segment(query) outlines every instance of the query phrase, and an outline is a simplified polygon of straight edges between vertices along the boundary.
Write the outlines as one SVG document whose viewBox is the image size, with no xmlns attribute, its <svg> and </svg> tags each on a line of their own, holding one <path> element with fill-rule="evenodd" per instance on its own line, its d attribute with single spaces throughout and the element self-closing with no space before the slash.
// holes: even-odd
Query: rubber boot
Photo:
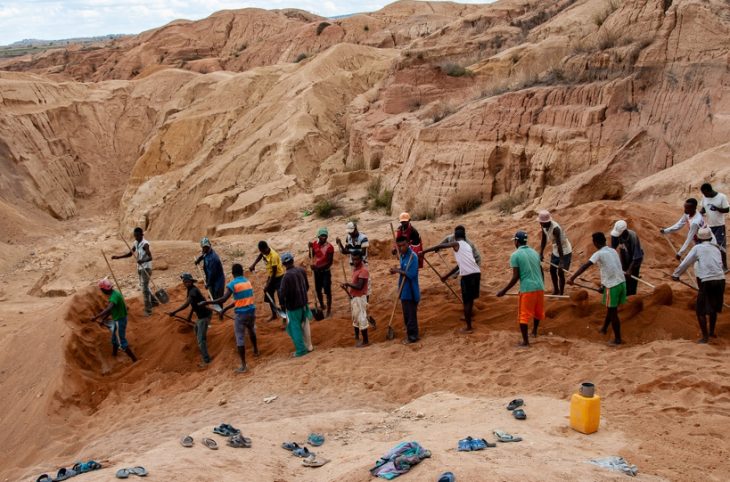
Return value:
<svg viewBox="0 0 730 482">
<path fill-rule="evenodd" d="M 360 339 L 360 331 L 358 327 L 354 327 L 354 331 L 355 339 L 358 340 Z"/>
<path fill-rule="evenodd" d="M 253 331 L 249 331 L 249 337 L 251 341 L 251 343 L 253 347 L 253 353 L 255 357 L 259 356 L 260 355 L 257 344 L 257 338 Z"/>
<path fill-rule="evenodd" d="M 127 347 L 124 351 L 129 357 L 132 361 L 133 363 L 136 362 L 137 362 L 137 358 L 132 351 L 131 348 Z"/>
<path fill-rule="evenodd" d="M 361 330 L 362 336 L 363 345 L 367 345 L 369 344 L 369 340 L 368 331 L 366 328 L 365 330 Z"/>
<path fill-rule="evenodd" d="M 620 321 L 617 312 L 613 318 L 612 323 L 612 327 L 614 334 L 614 339 L 613 344 L 618 345 L 622 344 L 621 332 Z"/>
<path fill-rule="evenodd" d="M 532 335 L 533 337 L 537 337 L 538 335 L 538 329 L 540 321 L 541 320 L 539 320 L 535 318 L 533 321 L 533 326 Z"/>
</svg>

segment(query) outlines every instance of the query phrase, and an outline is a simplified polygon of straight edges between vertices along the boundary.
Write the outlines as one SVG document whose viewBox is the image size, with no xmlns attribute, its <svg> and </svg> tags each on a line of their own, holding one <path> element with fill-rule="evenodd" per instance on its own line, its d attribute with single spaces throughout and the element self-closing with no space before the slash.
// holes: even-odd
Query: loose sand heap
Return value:
<svg viewBox="0 0 730 482">
<path fill-rule="evenodd" d="M 334 20 L 295 10 L 230 10 L 196 22 L 180 21 L 137 35 L 90 47 L 70 47 L 0 62 L 0 213 L 0 481 L 31 480 L 79 460 L 97 459 L 105 468 L 73 480 L 113 480 L 118 468 L 144 464 L 151 480 L 241 481 L 370 480 L 369 467 L 398 441 L 415 440 L 433 453 L 402 480 L 432 480 L 451 469 L 459 480 L 620 480 L 625 477 L 588 464 L 589 459 L 618 455 L 639 466 L 639 480 L 726 481 L 730 472 L 730 323 L 725 312 L 718 319 L 718 339 L 699 347 L 693 291 L 668 277 L 677 264 L 671 246 L 657 233 L 678 220 L 685 197 L 699 197 L 699 184 L 710 181 L 720 192 L 730 193 L 730 101 L 727 72 L 730 55 L 730 17 L 726 0 L 504 0 L 487 5 L 400 1 L 375 12 Z M 355 350 L 349 308 L 344 293 L 335 284 L 333 317 L 312 324 L 314 353 L 291 360 L 292 343 L 261 301 L 265 274 L 254 273 L 260 358 L 249 358 L 250 373 L 239 376 L 231 322 L 214 319 L 208 335 L 212 364 L 202 371 L 192 328 L 163 314 L 183 302 L 180 272 L 193 272 L 201 236 L 210 236 L 228 274 L 232 263 L 251 264 L 261 238 L 306 265 L 306 243 L 325 224 L 332 240 L 345 237 L 345 223 L 354 218 L 371 241 L 370 264 L 374 289 L 369 310 L 378 323 L 370 347 Z M 648 282 L 620 311 L 625 346 L 610 349 L 598 331 L 606 314 L 597 292 L 569 287 L 567 299 L 550 299 L 540 335 L 529 350 L 517 350 L 516 298 L 493 296 L 510 278 L 511 237 L 518 228 L 528 230 L 530 246 L 540 245 L 536 211 L 548 208 L 567 231 L 574 247 L 573 270 L 593 253 L 590 234 L 623 219 L 639 234 L 645 254 L 641 277 Z M 390 222 L 402 210 L 410 210 L 427 246 L 436 243 L 461 223 L 482 252 L 482 295 L 476 303 L 475 334 L 460 336 L 462 307 L 429 269 L 421 270 L 420 342 L 406 347 L 385 337 L 395 293 Z M 100 253 L 123 254 L 123 241 L 135 225 L 144 227 L 154 254 L 154 280 L 171 294 L 171 302 L 145 318 L 131 260 L 112 262 L 130 309 L 128 338 L 140 362 L 112 356 L 108 331 L 89 321 L 105 304 L 94 283 L 109 273 Z M 602 398 L 601 430 L 587 437 L 568 428 L 569 398 L 582 381 L 594 381 Z M 309 432 L 323 432 L 327 442 L 316 451 L 332 461 L 320 469 L 306 468 L 279 445 L 286 440 L 303 442 Z M 473 453 L 456 452 L 457 440 L 470 435 L 494 441 L 495 428 L 521 436 L 525 441 Z M 253 439 L 251 449 L 231 449 L 210 430 L 225 421 Z M 515 421 L 504 407 L 514 397 L 526 400 L 527 421 Z M 430 258 L 442 274 L 451 269 L 452 254 Z M 222 449 L 211 452 L 200 443 L 205 436 L 217 438 Z M 583 283 L 597 287 L 596 268 L 584 274 Z M 177 441 L 189 433 L 196 441 L 186 450 Z M 400 308 L 392 326 L 403 336 Z M 341 282 L 337 254 L 332 282 Z"/>
</svg>

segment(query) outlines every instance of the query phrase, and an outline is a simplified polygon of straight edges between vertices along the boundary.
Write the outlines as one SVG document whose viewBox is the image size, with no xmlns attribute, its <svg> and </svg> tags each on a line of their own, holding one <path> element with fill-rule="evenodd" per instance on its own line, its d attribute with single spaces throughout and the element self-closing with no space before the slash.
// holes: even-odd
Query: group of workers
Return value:
<svg viewBox="0 0 730 482">
<path fill-rule="evenodd" d="M 512 275 L 510 281 L 495 295 L 500 298 L 519 283 L 518 318 L 522 339 L 520 346 L 529 347 L 529 323 L 533 322 L 532 337 L 537 336 L 540 322 L 545 319 L 544 251 L 549 242 L 552 246 L 548 267 L 553 288 L 552 296 L 563 296 L 566 284 L 573 285 L 589 267 L 598 265 L 606 317 L 600 332 L 606 334 L 610 325 L 614 334 L 613 345 L 623 344 L 618 308 L 636 293 L 644 254 L 638 234 L 629 228 L 625 220 L 616 221 L 610 232 L 610 241 L 602 231 L 591 234 L 595 251 L 587 262 L 571 274 L 572 246 L 565 229 L 556 222 L 548 211 L 542 210 L 537 217 L 541 232 L 540 253 L 528 246 L 528 232 L 519 229 L 512 238 L 515 248 L 509 259 Z M 725 216 L 730 210 L 726 195 L 715 192 L 710 184 L 702 184 L 702 206 L 692 197 L 685 202 L 683 216 L 672 226 L 661 230 L 661 234 L 675 232 L 688 225 L 687 239 L 675 256 L 682 261 L 671 277 L 675 280 L 694 265 L 698 293 L 696 311 L 702 335 L 701 344 L 715 336 L 717 315 L 722 309 L 727 268 L 725 226 Z M 475 244 L 467 238 L 465 227 L 460 225 L 438 244 L 425 249 L 408 213 L 401 213 L 399 227 L 393 234 L 395 245 L 392 252 L 399 262 L 388 271 L 398 275 L 398 296 L 402 309 L 406 335 L 402 344 L 419 342 L 418 307 L 420 301 L 419 270 L 425 262 L 434 269 L 425 254 L 451 249 L 456 263 L 453 269 L 440 277 L 443 282 L 459 274 L 465 324 L 462 333 L 473 333 L 473 302 L 479 298 L 481 289 L 481 255 Z M 207 238 L 203 238 L 196 265 L 202 262 L 208 300 L 195 285 L 197 281 L 189 272 L 180 277 L 187 291 L 186 303 L 168 314 L 172 316 L 190 307 L 187 322 L 197 317 L 194 327 L 204 368 L 211 361 L 205 335 L 214 309 L 221 317 L 232 308 L 235 338 L 241 364 L 237 372 L 247 371 L 245 340 L 247 332 L 255 357 L 259 354 L 256 335 L 254 289 L 241 264 L 232 264 L 232 280 L 226 284 L 222 262 Z M 253 273 L 261 259 L 265 262 L 267 277 L 263 290 L 264 300 L 271 308 L 271 321 L 280 318 L 295 347 L 294 356 L 303 356 L 313 350 L 309 323 L 314 314 L 309 301 L 310 286 L 306 270 L 294 264 L 294 256 L 288 251 L 280 255 L 265 240 L 258 243 L 258 256 L 247 269 Z M 357 348 L 368 346 L 371 319 L 368 315 L 368 301 L 372 285 L 368 264 L 369 238 L 360 232 L 355 222 L 347 222 L 345 242 L 335 239 L 340 253 L 349 256 L 350 276 L 339 285 L 348 293 Z M 335 251 L 326 228 L 321 228 L 308 244 L 309 266 L 313 274 L 317 309 L 329 318 L 332 308 L 332 269 Z M 123 297 L 105 277 L 98 286 L 109 299 L 106 309 L 94 317 L 110 327 L 114 355 L 121 348 L 136 361 L 125 337 L 127 320 Z M 134 228 L 135 241 L 129 252 L 112 258 L 136 257 L 140 286 L 144 296 L 145 314 L 149 315 L 156 300 L 149 287 L 152 270 L 152 252 L 141 228 Z"/>
</svg>

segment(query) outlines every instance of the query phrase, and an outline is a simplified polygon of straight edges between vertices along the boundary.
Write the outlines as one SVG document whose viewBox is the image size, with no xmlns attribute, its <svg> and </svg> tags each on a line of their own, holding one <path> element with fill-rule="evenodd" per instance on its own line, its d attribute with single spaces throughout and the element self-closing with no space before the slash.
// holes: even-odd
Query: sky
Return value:
<svg viewBox="0 0 730 482">
<path fill-rule="evenodd" d="M 287 8 L 299 8 L 324 16 L 334 16 L 352 13 L 374 11 L 391 2 L 379 0 L 152 0 L 73 0 L 65 1 L 43 0 L 0 0 L 0 45 L 5 45 L 19 40 L 31 38 L 48 40 L 127 33 L 132 34 L 160 26 L 179 18 L 194 20 L 204 18 L 218 10 L 252 7 L 272 9 Z M 460 0 L 461 3 L 489 3 L 484 0 Z"/>
</svg>

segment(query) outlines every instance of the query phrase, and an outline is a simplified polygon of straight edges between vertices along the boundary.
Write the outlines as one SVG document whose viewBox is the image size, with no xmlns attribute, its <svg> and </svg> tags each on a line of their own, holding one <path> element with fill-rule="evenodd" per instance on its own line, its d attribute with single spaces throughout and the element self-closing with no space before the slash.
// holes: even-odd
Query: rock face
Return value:
<svg viewBox="0 0 730 482">
<path fill-rule="evenodd" d="M 155 237 L 174 238 L 278 230 L 291 225 L 319 199 L 332 198 L 379 177 L 384 188 L 393 191 L 391 208 L 438 214 L 457 211 L 465 203 L 566 207 L 595 200 L 632 198 L 668 190 L 652 188 L 653 182 L 664 183 L 686 160 L 727 158 L 730 135 L 729 97 L 730 16 L 723 0 L 627 0 L 620 3 L 595 0 L 535 2 L 509 0 L 486 5 L 416 2 L 398 2 L 380 11 L 333 21 L 295 10 L 266 11 L 251 9 L 220 12 L 198 22 L 181 21 L 93 49 L 57 50 L 29 58 L 4 61 L 0 75 L 0 200 L 4 205 L 36 209 L 59 219 L 116 212 L 123 226 L 142 225 Z M 728 182 L 726 170 L 711 171 L 718 183 Z"/>
</svg>

